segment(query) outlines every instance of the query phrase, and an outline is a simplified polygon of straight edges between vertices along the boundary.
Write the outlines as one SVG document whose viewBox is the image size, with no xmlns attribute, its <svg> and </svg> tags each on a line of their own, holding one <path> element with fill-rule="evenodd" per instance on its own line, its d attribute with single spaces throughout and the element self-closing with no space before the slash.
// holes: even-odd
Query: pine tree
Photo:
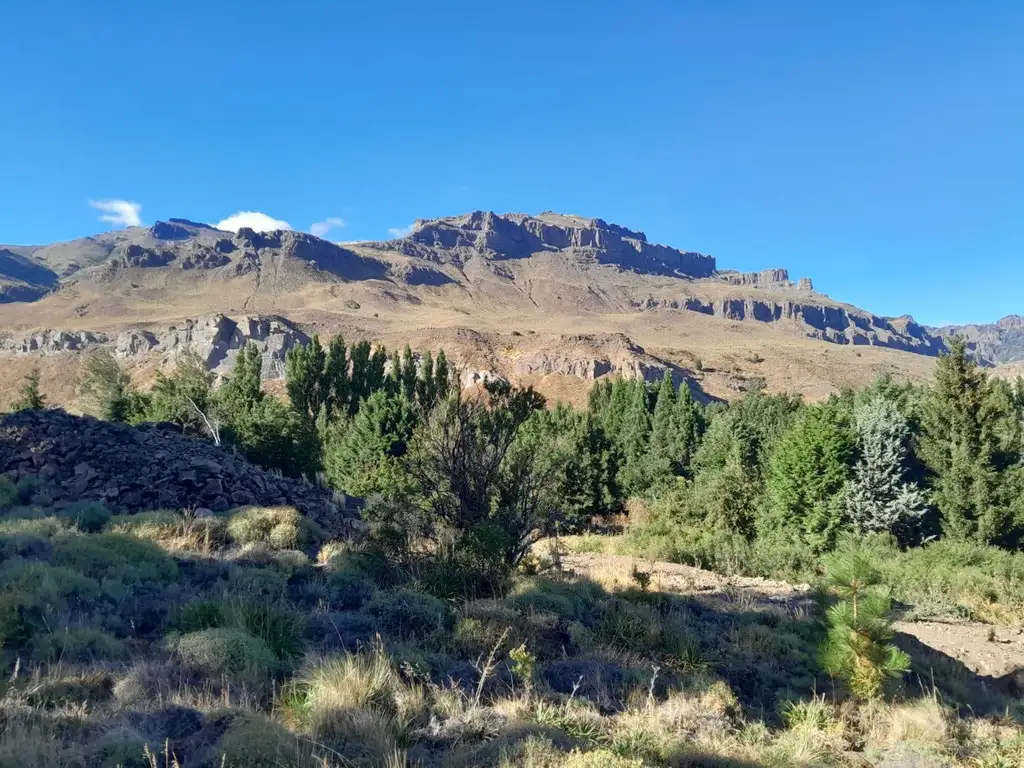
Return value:
<svg viewBox="0 0 1024 768">
<path fill-rule="evenodd" d="M 772 455 L 766 478 L 766 511 L 757 524 L 762 535 L 801 536 L 809 546 L 818 551 L 826 550 L 832 546 L 843 522 L 842 491 L 851 471 L 855 449 L 855 440 L 846 418 L 838 404 L 830 403 L 806 408 L 780 440 Z"/>
<path fill-rule="evenodd" d="M 910 668 L 910 657 L 890 643 L 893 636 L 891 617 L 891 596 L 881 583 L 880 575 L 866 556 L 853 549 L 848 549 L 835 556 L 827 571 L 828 585 L 839 600 L 827 610 L 828 636 L 822 648 L 823 666 L 831 675 L 845 679 L 854 695 L 863 700 L 878 697 L 886 678 L 901 678 Z"/>
<path fill-rule="evenodd" d="M 925 512 L 926 506 L 924 495 L 917 487 L 904 479 L 909 429 L 906 420 L 893 401 L 879 395 L 854 410 L 860 457 L 845 493 L 846 512 L 851 523 L 858 532 L 879 531 L 897 532 L 898 527 L 907 521 L 918 518 Z"/>
<path fill-rule="evenodd" d="M 999 540 L 1009 532 L 1004 529 L 1006 509 L 998 497 L 995 457 L 997 451 L 996 428 L 997 416 L 990 407 L 988 382 L 985 374 L 967 354 L 963 338 L 955 337 L 949 343 L 949 352 L 941 355 L 936 365 L 935 381 L 923 415 L 921 451 L 930 469 L 934 472 L 933 495 L 941 516 L 943 535 L 959 539 L 974 538 L 981 541 Z"/>
<path fill-rule="evenodd" d="M 41 410 L 45 408 L 45 397 L 41 394 L 40 387 L 40 370 L 36 365 L 25 378 L 25 382 L 20 391 L 20 396 L 12 405 L 12 411 L 35 410 Z"/>
<path fill-rule="evenodd" d="M 647 460 L 647 453 L 651 430 L 651 416 L 649 408 L 649 393 L 645 382 L 641 380 L 622 380 L 618 393 L 613 390 L 612 409 L 622 408 L 621 415 L 617 415 L 617 444 L 623 458 L 618 482 L 627 496 L 639 494 L 648 489 L 651 480 Z"/>
</svg>

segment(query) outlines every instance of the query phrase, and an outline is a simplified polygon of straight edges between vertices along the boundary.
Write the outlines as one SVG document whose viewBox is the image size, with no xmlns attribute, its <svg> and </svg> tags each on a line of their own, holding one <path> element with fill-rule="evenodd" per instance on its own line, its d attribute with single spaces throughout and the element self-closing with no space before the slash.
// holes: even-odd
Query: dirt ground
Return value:
<svg viewBox="0 0 1024 768">
<path fill-rule="evenodd" d="M 684 565 L 651 561 L 629 556 L 597 553 L 564 554 L 563 566 L 567 571 L 592 579 L 608 587 L 636 585 L 631 574 L 634 568 L 650 575 L 650 589 L 681 594 L 693 594 L 732 605 L 777 605 L 794 611 L 807 610 L 811 599 L 809 586 L 753 577 L 731 577 Z M 897 632 L 912 636 L 925 645 L 957 660 L 977 674 L 997 678 L 1024 668 L 1024 629 L 951 619 L 947 621 L 899 621 L 894 625 Z"/>
</svg>

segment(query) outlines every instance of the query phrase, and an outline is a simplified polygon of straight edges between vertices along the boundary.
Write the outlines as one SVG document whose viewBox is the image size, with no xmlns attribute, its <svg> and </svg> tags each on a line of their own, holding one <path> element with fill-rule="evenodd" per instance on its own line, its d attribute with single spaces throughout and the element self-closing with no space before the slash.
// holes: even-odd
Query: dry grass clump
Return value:
<svg viewBox="0 0 1024 768">
<path fill-rule="evenodd" d="M 290 549 L 306 549 L 322 542 L 326 537 L 322 530 L 293 507 L 280 506 L 278 507 L 245 507 L 231 513 L 227 523 L 227 533 L 236 544 L 261 544 L 273 549 L 285 550 Z"/>
</svg>

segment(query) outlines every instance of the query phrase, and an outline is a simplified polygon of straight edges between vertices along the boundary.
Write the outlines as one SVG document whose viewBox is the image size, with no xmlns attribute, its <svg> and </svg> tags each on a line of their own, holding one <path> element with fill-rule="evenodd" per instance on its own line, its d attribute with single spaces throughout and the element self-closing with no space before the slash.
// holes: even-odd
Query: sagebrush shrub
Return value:
<svg viewBox="0 0 1024 768">
<path fill-rule="evenodd" d="M 187 634 L 180 637 L 175 644 L 177 653 L 184 663 L 210 674 L 219 675 L 247 675 L 254 679 L 270 677 L 276 665 L 275 655 L 262 640 L 237 629 L 213 628 Z"/>
<path fill-rule="evenodd" d="M 380 593 L 364 606 L 363 611 L 374 618 L 382 632 L 393 637 L 407 639 L 425 637 L 439 631 L 450 629 L 453 622 L 452 614 L 447 605 L 440 599 L 405 589 L 392 592 Z"/>
<path fill-rule="evenodd" d="M 323 541 L 326 536 L 315 524 L 302 516 L 300 512 L 293 507 L 279 506 L 281 507 L 246 507 L 232 512 L 228 520 L 227 529 L 229 535 L 238 544 L 260 544 L 276 549 L 304 549 Z"/>
</svg>

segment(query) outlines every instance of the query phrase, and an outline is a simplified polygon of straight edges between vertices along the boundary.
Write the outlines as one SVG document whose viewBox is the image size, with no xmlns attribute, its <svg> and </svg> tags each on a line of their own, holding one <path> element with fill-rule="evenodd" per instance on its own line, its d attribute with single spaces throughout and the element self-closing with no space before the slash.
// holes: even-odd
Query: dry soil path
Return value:
<svg viewBox="0 0 1024 768">
<path fill-rule="evenodd" d="M 733 606 L 745 604 L 755 606 L 776 605 L 798 610 L 806 607 L 810 599 L 810 589 L 808 585 L 748 577 L 731 577 L 685 565 L 651 561 L 629 556 L 597 553 L 582 553 L 563 556 L 563 565 L 567 570 L 610 586 L 635 583 L 631 574 L 634 569 L 650 574 L 650 589 L 685 594 L 696 594 L 708 599 L 724 601 Z M 925 645 L 957 660 L 979 675 L 1001 677 L 1024 668 L 1024 629 L 949 619 L 951 620 L 899 621 L 894 626 L 897 631 L 912 636 Z"/>
</svg>

